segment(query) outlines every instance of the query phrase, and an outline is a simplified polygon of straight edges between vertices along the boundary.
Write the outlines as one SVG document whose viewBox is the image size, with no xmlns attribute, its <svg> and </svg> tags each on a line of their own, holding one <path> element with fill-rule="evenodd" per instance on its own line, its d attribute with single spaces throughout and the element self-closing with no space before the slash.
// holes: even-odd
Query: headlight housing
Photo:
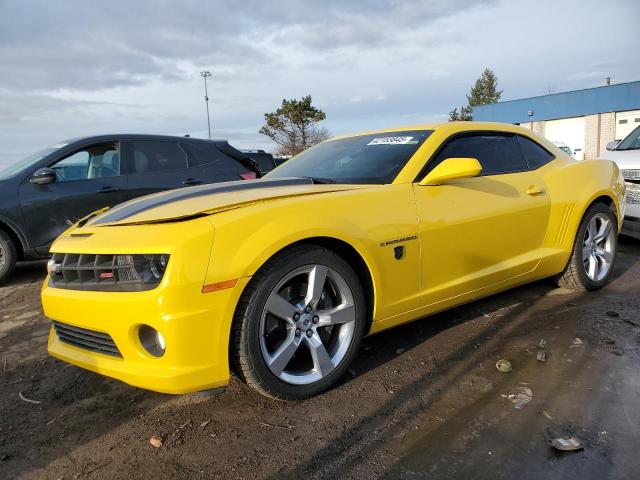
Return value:
<svg viewBox="0 0 640 480">
<path fill-rule="evenodd" d="M 141 291 L 153 289 L 158 286 L 165 274 L 170 258 L 170 254 L 157 254 L 105 255 L 56 253 L 49 262 L 47 268 L 50 275 L 50 286 L 57 288 L 80 290 L 107 291 Z"/>
</svg>

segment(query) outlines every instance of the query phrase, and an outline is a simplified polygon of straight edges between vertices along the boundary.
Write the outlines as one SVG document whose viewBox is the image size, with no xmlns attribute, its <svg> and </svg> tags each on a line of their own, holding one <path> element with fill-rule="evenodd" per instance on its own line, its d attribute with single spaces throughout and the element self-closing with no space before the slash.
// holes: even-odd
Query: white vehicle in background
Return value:
<svg viewBox="0 0 640 480">
<path fill-rule="evenodd" d="M 640 127 L 636 127 L 629 135 L 619 142 L 615 141 L 607 144 L 607 150 L 599 159 L 611 160 L 617 163 L 625 180 L 627 190 L 626 195 L 625 216 L 621 233 L 640 239 Z"/>
<path fill-rule="evenodd" d="M 575 157 L 573 152 L 572 150 L 566 143 L 562 142 L 553 142 L 557 147 L 569 155 L 573 157 Z"/>
</svg>

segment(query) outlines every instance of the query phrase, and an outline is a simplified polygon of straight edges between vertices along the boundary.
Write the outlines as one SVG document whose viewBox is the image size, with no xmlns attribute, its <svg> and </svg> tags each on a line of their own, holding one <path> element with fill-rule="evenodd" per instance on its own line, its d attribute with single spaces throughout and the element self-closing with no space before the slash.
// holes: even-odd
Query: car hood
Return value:
<svg viewBox="0 0 640 480">
<path fill-rule="evenodd" d="M 332 192 L 366 188 L 361 185 L 314 184 L 312 180 L 304 178 L 293 178 L 265 179 L 219 183 L 168 191 L 138 198 L 105 211 L 81 223 L 90 226 L 125 225 L 153 223 L 184 220 L 201 216 L 211 215 L 229 210 L 283 198 L 308 195 L 326 194 Z"/>
<path fill-rule="evenodd" d="M 610 160 L 616 162 L 621 169 L 640 169 L 640 150 L 613 150 L 611 151 L 607 151 L 598 158 L 601 160 Z"/>
</svg>

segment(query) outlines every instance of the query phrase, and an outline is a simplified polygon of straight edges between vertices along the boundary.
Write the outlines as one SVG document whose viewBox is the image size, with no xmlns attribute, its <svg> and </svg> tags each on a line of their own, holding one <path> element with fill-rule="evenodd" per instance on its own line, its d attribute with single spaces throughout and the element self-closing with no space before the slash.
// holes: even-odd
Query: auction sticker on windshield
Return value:
<svg viewBox="0 0 640 480">
<path fill-rule="evenodd" d="M 367 145 L 396 145 L 417 144 L 419 140 L 414 140 L 414 137 L 410 136 L 391 136 L 387 137 L 380 137 L 372 139 Z"/>
</svg>

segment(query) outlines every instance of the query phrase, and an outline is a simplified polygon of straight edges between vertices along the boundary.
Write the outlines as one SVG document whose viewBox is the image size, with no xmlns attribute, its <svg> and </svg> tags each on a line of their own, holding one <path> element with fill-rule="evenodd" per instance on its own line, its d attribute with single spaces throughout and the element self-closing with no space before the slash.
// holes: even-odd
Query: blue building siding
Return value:
<svg viewBox="0 0 640 480">
<path fill-rule="evenodd" d="M 509 123 L 518 123 L 549 120 L 609 112 L 614 112 L 640 109 L 640 81 L 632 82 L 549 95 L 508 101 L 487 105 L 473 106 L 473 120 L 480 121 L 491 121 Z M 533 112 L 531 117 L 529 111 Z"/>
</svg>

